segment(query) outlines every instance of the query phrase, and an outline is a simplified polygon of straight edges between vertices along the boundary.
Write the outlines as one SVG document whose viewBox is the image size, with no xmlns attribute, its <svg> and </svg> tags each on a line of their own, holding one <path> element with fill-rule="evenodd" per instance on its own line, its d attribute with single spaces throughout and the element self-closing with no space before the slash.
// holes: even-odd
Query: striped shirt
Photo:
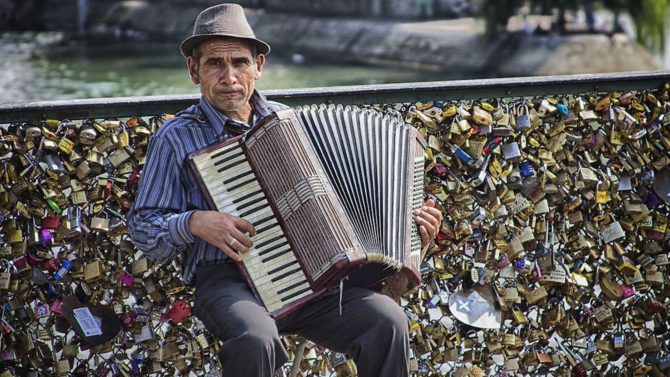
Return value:
<svg viewBox="0 0 670 377">
<path fill-rule="evenodd" d="M 189 218 L 195 210 L 211 210 L 187 168 L 186 159 L 189 154 L 215 142 L 221 142 L 233 136 L 225 129 L 231 124 L 236 127 L 250 128 L 249 126 L 232 120 L 209 104 L 202 96 L 198 106 L 192 106 L 181 112 L 160 127 L 150 140 L 135 202 L 128 216 L 127 223 L 133 243 L 151 260 L 160 264 L 165 264 L 181 258 L 182 280 L 187 284 L 193 285 L 196 267 L 200 265 L 221 262 L 228 258 L 223 252 L 199 238 L 193 236 L 188 226 Z M 250 99 L 253 115 L 252 120 L 254 124 L 263 117 L 287 106 L 277 103 L 268 101 L 255 90 Z"/>
</svg>

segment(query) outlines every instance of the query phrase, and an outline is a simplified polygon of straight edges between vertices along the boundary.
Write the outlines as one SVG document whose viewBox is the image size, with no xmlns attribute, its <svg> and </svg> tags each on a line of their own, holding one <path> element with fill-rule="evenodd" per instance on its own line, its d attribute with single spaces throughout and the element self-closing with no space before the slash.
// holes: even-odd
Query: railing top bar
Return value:
<svg viewBox="0 0 670 377">
<path fill-rule="evenodd" d="M 582 85 L 590 86 L 587 91 L 600 90 L 602 85 L 619 85 L 630 86 L 631 84 L 639 89 L 645 88 L 649 82 L 659 83 L 670 79 L 670 70 L 661 70 L 659 71 L 646 71 L 611 73 L 547 76 L 521 77 L 489 79 L 439 81 L 427 82 L 382 84 L 376 85 L 341 86 L 318 88 L 272 90 L 263 92 L 269 97 L 280 96 L 291 97 L 309 95 L 347 95 L 365 93 L 379 95 L 398 92 L 403 93 L 412 92 L 425 93 L 442 92 L 446 93 L 463 90 L 476 89 L 498 90 L 503 89 L 511 91 L 507 96 L 516 96 L 515 92 L 527 88 L 535 88 L 530 91 L 539 95 L 562 94 L 554 92 L 544 93 L 543 90 L 547 87 L 554 89 L 558 86 L 575 87 Z"/>
<path fill-rule="evenodd" d="M 621 72 L 620 73 L 525 77 L 496 79 L 464 80 L 409 83 L 272 90 L 262 91 L 269 99 L 285 103 L 291 106 L 314 103 L 366 104 L 409 102 L 433 100 L 459 100 L 463 99 L 521 97 L 548 95 L 577 94 L 596 91 L 620 91 L 657 88 L 666 82 L 670 82 L 670 71 Z M 165 96 L 125 97 L 50 101 L 19 104 L 0 104 L 0 124 L 10 122 L 49 119 L 70 119 L 120 117 L 136 115 L 150 115 L 162 113 L 173 113 L 197 102 L 199 95 L 171 95 Z"/>
</svg>

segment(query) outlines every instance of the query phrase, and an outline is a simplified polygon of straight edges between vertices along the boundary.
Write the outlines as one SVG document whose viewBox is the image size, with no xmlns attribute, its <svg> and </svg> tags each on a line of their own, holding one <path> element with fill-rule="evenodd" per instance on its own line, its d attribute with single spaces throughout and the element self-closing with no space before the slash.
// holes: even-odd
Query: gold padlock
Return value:
<svg viewBox="0 0 670 377">
<path fill-rule="evenodd" d="M 91 220 L 90 229 L 95 230 L 102 232 L 107 232 L 109 229 L 109 219 L 105 217 L 94 216 Z"/>
<path fill-rule="evenodd" d="M 88 284 L 102 278 L 102 274 L 103 268 L 101 262 L 96 260 L 96 261 L 91 262 L 84 265 L 84 279 Z"/>
</svg>

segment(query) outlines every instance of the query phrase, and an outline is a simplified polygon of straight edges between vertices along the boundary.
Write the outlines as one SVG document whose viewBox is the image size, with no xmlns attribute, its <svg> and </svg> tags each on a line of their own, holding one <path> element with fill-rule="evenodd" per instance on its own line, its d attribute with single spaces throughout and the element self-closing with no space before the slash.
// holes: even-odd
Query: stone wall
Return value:
<svg viewBox="0 0 670 377">
<path fill-rule="evenodd" d="M 269 11 L 287 13 L 298 13 L 323 16 L 341 16 L 367 18 L 419 19 L 434 17 L 453 17 L 467 15 L 466 9 L 476 9 L 481 0 L 369 0 L 365 1 L 357 0 L 263 0 L 263 5 Z"/>
<path fill-rule="evenodd" d="M 344 17 L 366 19 L 375 18 L 398 19 L 417 19 L 468 16 L 483 0 L 294 0 L 227 0 L 241 5 L 247 8 L 261 8 L 274 13 L 298 14 L 325 17 Z M 51 30 L 74 31 L 78 30 L 78 13 L 77 8 L 78 0 L 0 0 L 0 30 Z M 112 11 L 113 15 L 126 20 L 133 17 L 119 14 L 120 10 L 131 10 L 131 13 L 144 8 L 150 9 L 142 12 L 154 13 L 151 8 L 167 11 L 165 15 L 158 15 L 162 18 L 176 18 L 171 20 L 164 20 L 164 24 L 181 23 L 189 24 L 193 19 L 181 17 L 181 13 L 175 13 L 174 10 L 183 11 L 190 15 L 212 5 L 219 4 L 222 0 L 87 0 L 88 8 L 88 26 L 110 22 L 104 18 Z M 146 19 L 151 23 L 160 23 L 156 20 Z M 120 20 L 116 24 L 124 24 Z"/>
</svg>

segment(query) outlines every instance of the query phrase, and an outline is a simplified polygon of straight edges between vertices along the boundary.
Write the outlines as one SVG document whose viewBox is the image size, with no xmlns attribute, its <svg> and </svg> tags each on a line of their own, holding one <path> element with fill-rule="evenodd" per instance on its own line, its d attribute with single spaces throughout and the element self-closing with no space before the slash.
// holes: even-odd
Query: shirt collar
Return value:
<svg viewBox="0 0 670 377">
<path fill-rule="evenodd" d="M 252 112 L 252 124 L 249 125 L 245 123 L 230 119 L 223 113 L 215 108 L 202 96 L 201 97 L 199 103 L 211 126 L 214 127 L 216 134 L 219 135 L 224 132 L 224 128 L 227 122 L 234 122 L 249 127 L 254 124 L 265 116 L 270 114 L 271 112 L 265 97 L 255 89 L 249 100 Z"/>
</svg>

